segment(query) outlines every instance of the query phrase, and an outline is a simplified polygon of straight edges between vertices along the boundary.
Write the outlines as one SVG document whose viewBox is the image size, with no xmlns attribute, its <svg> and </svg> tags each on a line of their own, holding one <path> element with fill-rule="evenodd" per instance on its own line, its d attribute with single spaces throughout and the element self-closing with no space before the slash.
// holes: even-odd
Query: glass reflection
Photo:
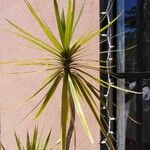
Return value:
<svg viewBox="0 0 150 150">
<path fill-rule="evenodd" d="M 144 41 L 143 46 L 143 58 L 144 56 L 143 61 L 144 61 L 143 64 L 144 62 L 143 67 L 143 71 L 150 71 L 150 0 L 144 0 L 143 13 L 144 11 L 143 17 L 144 15 L 142 22 L 143 22 L 142 26 L 143 24 L 143 31 L 144 29 L 143 34 L 143 43 Z"/>
<path fill-rule="evenodd" d="M 136 95 L 130 94 L 126 94 L 126 113 L 127 117 L 126 130 L 126 150 L 130 150 L 137 149 L 137 129 L 136 127 L 140 125 L 142 125 L 142 150 L 148 150 L 150 146 L 150 119 L 149 121 L 150 115 L 150 79 L 144 79 L 143 81 L 142 88 L 143 92 L 142 97 L 142 108 L 143 106 L 142 115 L 142 123 L 140 123 L 140 124 L 136 122 L 137 118 L 136 117 L 136 113 L 137 109 L 136 106 L 137 98 L 136 100 Z M 129 85 L 129 89 L 134 90 L 138 87 L 137 82 L 133 82 Z"/>
<path fill-rule="evenodd" d="M 137 0 L 134 0 L 130 1 L 125 1 L 125 31 L 127 31 L 125 35 L 125 48 L 127 49 L 135 45 L 137 45 Z M 133 48 L 129 50 L 126 50 L 125 53 L 125 72 L 133 72 L 137 71 L 137 64 L 136 57 L 137 51 L 137 47 Z"/>
<path fill-rule="evenodd" d="M 138 28 L 137 24 L 138 16 L 137 18 L 138 12 L 137 0 L 133 0 L 131 1 L 125 1 L 125 31 L 127 31 L 125 35 L 125 48 L 127 49 L 133 46 L 133 45 L 137 45 L 138 42 L 137 37 Z M 143 29 L 143 38 L 142 36 L 143 44 L 142 48 L 143 54 L 143 70 L 139 70 L 142 71 L 150 71 L 150 32 L 150 1 L 148 0 L 144 0 L 143 3 L 144 3 L 143 8 L 143 19 L 140 21 L 142 22 L 141 25 Z M 137 62 L 138 61 L 137 54 L 137 48 L 134 48 L 125 52 L 125 72 L 134 72 L 138 71 Z"/>
<path fill-rule="evenodd" d="M 118 14 L 125 10 L 125 13 L 121 17 L 118 22 L 117 30 L 118 34 L 121 33 L 126 33 L 117 37 L 118 44 L 117 44 L 120 49 L 127 49 L 126 51 L 120 52 L 117 55 L 117 62 L 118 60 L 117 68 L 118 66 L 117 71 L 120 72 L 149 72 L 150 70 L 150 0 L 143 0 L 143 16 L 142 20 L 140 20 L 142 28 L 143 36 L 141 37 L 142 41 L 142 50 L 143 62 L 141 62 L 142 66 L 141 70 L 138 70 L 139 66 L 138 60 L 137 56 L 139 56 L 137 47 L 128 50 L 129 47 L 130 48 L 133 46 L 138 44 L 138 38 L 139 26 L 138 22 L 139 16 L 138 18 L 139 13 L 138 2 L 140 0 L 118 0 Z M 137 150 L 140 148 L 136 146 L 139 140 L 137 130 L 139 123 L 136 122 L 137 118 L 136 117 L 138 113 L 137 112 L 141 111 L 142 119 L 142 136 L 140 140 L 143 140 L 141 141 L 142 149 L 140 150 L 146 150 L 150 149 L 150 93 L 150 79 L 145 79 L 142 81 L 142 86 L 141 90 L 143 90 L 142 99 L 142 107 L 140 110 L 137 105 L 138 105 L 137 100 L 138 102 L 139 98 L 137 95 L 127 93 L 124 95 L 117 98 L 120 102 L 123 98 L 123 102 L 125 101 L 125 109 L 126 115 L 125 126 L 124 125 L 124 121 L 123 123 L 121 122 L 123 126 L 126 127 L 126 135 L 125 142 L 126 150 Z M 129 89 L 134 90 L 139 87 L 137 81 L 133 80 L 128 77 L 130 84 L 125 86 L 129 88 Z M 121 143 L 122 145 L 122 140 Z M 124 99 L 125 96 L 125 100 Z"/>
</svg>

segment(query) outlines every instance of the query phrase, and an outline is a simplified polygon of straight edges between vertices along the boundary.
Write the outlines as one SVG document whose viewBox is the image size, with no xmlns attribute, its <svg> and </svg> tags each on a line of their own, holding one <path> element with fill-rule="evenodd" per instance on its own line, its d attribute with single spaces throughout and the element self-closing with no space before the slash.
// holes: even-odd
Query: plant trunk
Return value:
<svg viewBox="0 0 150 150">
<path fill-rule="evenodd" d="M 69 150 L 70 146 L 73 133 L 74 129 L 75 117 L 75 106 L 72 98 L 70 94 L 70 104 L 71 108 L 70 106 L 71 110 L 70 109 L 71 113 L 70 122 L 67 134 L 66 146 L 66 150 Z"/>
</svg>

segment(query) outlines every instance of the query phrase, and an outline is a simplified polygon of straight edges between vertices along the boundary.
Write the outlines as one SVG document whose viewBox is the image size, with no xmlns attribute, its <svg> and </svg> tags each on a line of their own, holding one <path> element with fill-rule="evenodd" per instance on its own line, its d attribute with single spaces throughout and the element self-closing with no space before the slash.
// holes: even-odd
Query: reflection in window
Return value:
<svg viewBox="0 0 150 150">
<path fill-rule="evenodd" d="M 126 31 L 125 38 L 125 47 L 126 49 L 130 48 L 134 45 L 137 45 L 138 42 L 137 37 L 138 28 L 137 24 L 138 20 L 138 11 L 137 0 L 133 0 L 131 1 L 125 1 L 125 33 Z M 143 13 L 143 17 L 142 24 L 141 24 L 143 28 L 143 38 L 142 36 L 143 44 L 143 70 L 140 71 L 149 71 L 150 69 L 150 58 L 149 60 L 150 52 L 150 25 L 149 27 L 150 21 L 150 1 L 148 0 L 144 0 Z M 135 72 L 140 70 L 137 70 L 137 60 L 138 62 L 137 53 L 137 47 L 134 48 L 126 51 L 125 54 L 125 72 Z"/>
<path fill-rule="evenodd" d="M 136 114 L 138 110 L 136 108 L 136 95 L 130 94 L 126 94 L 126 114 L 127 118 L 126 129 L 126 150 L 130 150 L 137 149 L 137 132 L 136 127 L 140 125 L 142 125 L 143 130 L 142 131 L 142 150 L 148 150 L 150 146 L 150 119 L 149 121 L 150 115 L 150 79 L 145 79 L 144 81 L 143 79 L 142 91 L 143 89 L 142 102 L 142 108 L 143 106 L 142 115 L 143 120 L 140 124 L 136 122 L 137 118 L 136 119 Z M 132 82 L 129 86 L 130 89 L 135 90 L 137 87 L 138 86 L 136 81 L 134 82 Z"/>
<path fill-rule="evenodd" d="M 127 49 L 132 47 L 136 45 L 137 45 L 137 0 L 133 0 L 131 1 L 125 1 L 125 32 L 126 30 L 125 39 L 125 48 Z M 137 47 L 135 47 L 133 48 L 125 51 L 125 72 L 133 72 L 137 71 L 137 66 L 136 57 Z"/>
<path fill-rule="evenodd" d="M 144 0 L 144 4 L 143 8 L 144 16 L 142 22 L 143 22 L 142 26 L 143 24 L 143 30 L 144 28 L 143 35 L 143 43 L 144 41 L 143 46 L 143 57 L 144 57 L 143 59 L 144 63 L 143 67 L 143 71 L 150 71 L 150 0 Z"/>
<path fill-rule="evenodd" d="M 136 75 L 143 74 L 150 71 L 150 0 L 143 0 L 143 13 L 139 14 L 139 0 L 117 0 L 117 10 L 118 14 L 124 11 L 123 15 L 118 19 L 117 30 L 117 34 L 124 33 L 117 37 L 117 48 L 121 50 L 126 49 L 125 51 L 121 51 L 117 53 L 117 73 L 122 73 L 125 75 L 124 79 L 118 80 L 118 86 L 125 87 L 130 88 L 128 89 L 139 91 L 143 90 L 143 94 L 140 97 L 137 95 L 129 93 L 125 93 L 118 91 L 117 94 L 117 105 L 122 108 L 117 110 L 117 117 L 119 118 L 117 123 L 118 129 L 117 127 L 118 146 L 118 150 L 122 149 L 131 150 L 146 150 L 150 149 L 150 90 L 150 79 L 142 79 L 145 77 L 139 76 L 137 77 Z M 141 42 L 138 36 L 140 30 L 142 26 L 142 31 Z M 143 15 L 142 20 L 139 20 L 139 16 L 142 14 Z M 139 62 L 139 55 L 143 59 L 140 59 L 141 64 Z M 141 139 L 138 135 L 140 129 Z M 140 112 L 142 117 L 139 117 L 138 112 Z M 140 140 L 141 147 L 138 147 Z M 128 84 L 124 83 L 125 79 Z M 133 78 L 134 74 L 136 78 Z M 138 105 L 140 101 L 141 105 Z M 138 119 L 141 122 L 137 122 Z M 132 74 L 133 77 L 129 76 Z M 138 67 L 141 65 L 142 67 Z"/>
</svg>

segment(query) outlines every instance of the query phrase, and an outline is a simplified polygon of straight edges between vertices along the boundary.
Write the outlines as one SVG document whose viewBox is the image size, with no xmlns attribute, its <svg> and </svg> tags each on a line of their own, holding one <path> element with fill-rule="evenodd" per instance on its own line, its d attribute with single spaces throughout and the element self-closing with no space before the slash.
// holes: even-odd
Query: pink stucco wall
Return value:
<svg viewBox="0 0 150 150">
<path fill-rule="evenodd" d="M 48 129 L 53 128 L 52 137 L 52 143 L 55 143 L 59 137 L 60 109 L 60 91 L 57 91 L 54 97 L 52 102 L 48 106 L 41 116 L 37 120 L 33 120 L 35 112 L 33 112 L 30 116 L 20 123 L 19 123 L 22 119 L 38 102 L 40 95 L 35 99 L 25 103 L 25 101 L 30 95 L 40 87 L 42 78 L 46 77 L 46 73 L 41 73 L 41 72 L 16 75 L 8 74 L 12 72 L 24 71 L 37 70 L 41 70 L 42 68 L 37 68 L 19 67 L 8 65 L 0 65 L 0 100 L 1 122 L 1 139 L 7 150 L 16 150 L 15 139 L 14 141 L 13 130 L 15 129 L 21 139 L 25 141 L 26 133 L 27 130 L 32 131 L 34 126 L 38 124 L 40 129 L 44 126 L 44 135 Z M 23 0 L 0 0 L 0 60 L 19 59 L 25 59 L 46 57 L 47 53 L 38 50 L 33 48 L 31 44 L 19 38 L 14 36 L 10 31 L 16 31 L 8 23 L 4 18 L 7 18 L 13 21 L 19 25 L 27 29 L 36 35 L 43 40 L 47 40 L 43 34 L 39 27 L 31 16 L 26 7 Z M 83 108 L 90 126 L 95 143 L 91 144 L 84 132 L 78 119 L 76 124 L 77 136 L 77 150 L 99 150 L 99 129 L 93 117 L 85 105 Z M 95 29 L 99 27 L 98 12 L 99 14 L 99 2 L 94 0 L 87 0 L 84 12 L 78 27 L 75 37 L 76 37 L 89 29 Z M 58 34 L 56 28 L 55 20 L 53 12 L 53 4 L 52 0 L 30 0 L 33 5 L 37 8 L 37 10 L 41 15 L 45 21 L 49 24 L 56 35 Z M 89 57 L 94 59 L 98 59 L 99 55 L 99 48 L 98 37 L 87 46 L 87 58 Z M 77 6 L 76 8 L 78 11 L 84 0 L 77 0 L 76 2 Z M 60 3 L 65 6 L 67 0 L 59 0 Z M 60 149 L 59 145 L 56 149 Z M 70 149 L 73 150 L 73 145 Z"/>
</svg>

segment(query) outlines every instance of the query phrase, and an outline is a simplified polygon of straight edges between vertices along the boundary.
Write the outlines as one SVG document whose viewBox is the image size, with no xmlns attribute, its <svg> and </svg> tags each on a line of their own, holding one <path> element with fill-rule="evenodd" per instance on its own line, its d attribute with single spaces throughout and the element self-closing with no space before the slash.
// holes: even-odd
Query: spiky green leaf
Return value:
<svg viewBox="0 0 150 150">
<path fill-rule="evenodd" d="M 62 75 L 60 75 L 57 77 L 56 78 L 50 88 L 46 95 L 44 102 L 43 102 L 41 107 L 37 113 L 35 117 L 36 118 L 40 115 L 47 105 L 54 93 L 62 77 Z"/>
<path fill-rule="evenodd" d="M 60 14 L 57 1 L 58 0 L 54 0 L 54 6 L 56 19 L 59 32 L 60 38 L 63 46 L 64 48 L 64 43 L 65 33 L 63 29 L 63 25 L 61 21 Z"/>
<path fill-rule="evenodd" d="M 52 130 L 53 129 L 51 129 L 47 137 L 44 145 L 43 150 L 46 150 L 49 142 Z"/>
<path fill-rule="evenodd" d="M 100 118 L 96 111 L 95 105 L 94 107 L 92 100 L 91 102 L 91 98 L 92 98 L 89 94 L 89 92 L 86 87 L 82 80 L 80 78 L 76 78 L 77 86 L 78 84 L 80 90 L 81 90 L 80 94 L 81 93 L 83 94 L 81 95 L 86 101 L 88 105 L 93 113 L 94 116 L 98 123 L 100 127 L 100 129 L 107 140 L 110 148 L 112 149 L 110 150 L 115 150 L 114 146 L 109 136 L 108 136 L 106 131 L 101 121 L 100 122 Z"/>
<path fill-rule="evenodd" d="M 27 150 L 32 150 L 32 146 L 31 145 L 29 133 L 27 131 L 27 140 L 26 144 Z"/>
<path fill-rule="evenodd" d="M 94 142 L 89 128 L 84 114 L 80 103 L 78 97 L 77 92 L 78 94 L 77 89 L 77 87 L 75 86 L 77 86 L 73 81 L 71 77 L 69 75 L 69 85 L 71 93 L 75 106 L 77 112 L 81 122 L 83 126 L 83 128 L 85 131 L 87 135 L 92 143 Z"/>
<path fill-rule="evenodd" d="M 18 138 L 16 132 L 14 132 L 16 142 L 18 150 L 22 150 L 21 145 L 20 139 Z"/>
<path fill-rule="evenodd" d="M 82 6 L 78 16 L 73 27 L 73 33 L 74 33 L 78 24 L 83 12 L 85 5 L 86 0 L 84 0 L 84 2 Z"/>
<path fill-rule="evenodd" d="M 61 51 L 62 49 L 62 47 L 58 41 L 55 37 L 50 29 L 42 20 L 38 15 L 35 10 L 31 5 L 28 0 L 24 0 L 26 4 L 26 5 L 33 16 L 44 32 L 49 39 L 56 48 Z"/>
<path fill-rule="evenodd" d="M 34 131 L 31 147 L 32 145 L 32 150 L 36 150 L 37 141 L 38 131 L 38 127 L 36 127 L 35 126 Z"/>
<path fill-rule="evenodd" d="M 70 42 L 72 37 L 72 33 L 74 21 L 75 9 L 75 0 L 68 0 L 68 9 L 66 22 L 66 26 L 65 39 L 65 49 L 68 50 L 69 48 Z"/>
<path fill-rule="evenodd" d="M 22 33 L 23 33 L 23 35 L 15 33 L 13 33 L 25 39 L 34 44 L 47 51 L 53 54 L 58 56 L 59 52 L 59 51 L 46 43 L 40 40 L 34 36 L 30 33 L 26 31 L 20 27 L 18 26 L 14 23 L 7 19 L 6 19 L 10 24 Z"/>
</svg>

